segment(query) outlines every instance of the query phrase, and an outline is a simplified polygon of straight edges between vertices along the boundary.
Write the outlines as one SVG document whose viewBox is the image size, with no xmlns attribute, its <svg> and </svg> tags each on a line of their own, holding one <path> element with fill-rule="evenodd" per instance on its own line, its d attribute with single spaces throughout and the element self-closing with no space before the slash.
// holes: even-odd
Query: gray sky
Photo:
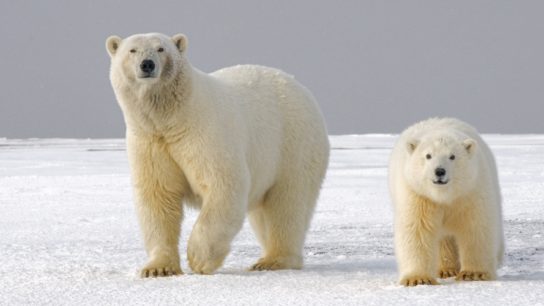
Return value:
<svg viewBox="0 0 544 306">
<path fill-rule="evenodd" d="M 453 116 L 466 120 L 486 133 L 544 133 L 544 1 L 476 1 L 472 0 L 450 1 L 310 1 L 281 0 L 277 1 L 142 1 L 58 1 L 6 1 L 0 1 L 1 64 L 0 85 L 0 137 L 18 138 L 39 137 L 124 137 L 124 123 L 108 79 L 109 59 L 104 46 L 107 36 L 114 34 L 124 37 L 141 32 L 185 33 L 189 39 L 188 57 L 195 67 L 210 72 L 225 66 L 248 63 L 272 66 L 286 70 L 313 91 L 325 115 L 330 134 L 397 133 L 414 122 L 432 116 Z"/>
</svg>

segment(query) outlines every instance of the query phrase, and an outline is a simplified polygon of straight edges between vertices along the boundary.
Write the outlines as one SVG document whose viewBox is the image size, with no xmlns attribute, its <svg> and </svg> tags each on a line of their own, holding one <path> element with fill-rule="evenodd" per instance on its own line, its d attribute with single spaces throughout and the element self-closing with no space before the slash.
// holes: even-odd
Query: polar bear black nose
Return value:
<svg viewBox="0 0 544 306">
<path fill-rule="evenodd" d="M 155 67 L 155 65 L 153 61 L 151 60 L 143 60 L 140 65 L 141 70 L 146 73 L 149 73 L 153 71 Z"/>
<path fill-rule="evenodd" d="M 443 168 L 436 168 L 435 171 L 436 176 L 441 177 L 442 177 L 446 174 L 446 170 Z"/>
</svg>

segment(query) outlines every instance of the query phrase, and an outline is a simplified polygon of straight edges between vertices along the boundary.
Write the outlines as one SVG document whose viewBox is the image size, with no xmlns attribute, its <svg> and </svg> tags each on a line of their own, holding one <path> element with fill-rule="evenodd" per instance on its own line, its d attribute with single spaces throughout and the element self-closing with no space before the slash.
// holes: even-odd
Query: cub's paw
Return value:
<svg viewBox="0 0 544 306">
<path fill-rule="evenodd" d="M 158 277 L 162 277 L 178 275 L 182 275 L 184 273 L 183 272 L 179 266 L 157 266 L 150 264 L 148 264 L 141 270 L 140 275 L 143 278 Z"/>
<path fill-rule="evenodd" d="M 279 270 L 286 269 L 301 269 L 303 264 L 302 265 L 302 260 L 300 256 L 293 256 L 291 257 L 267 257 L 261 258 L 253 265 L 248 269 L 251 271 Z"/>
<path fill-rule="evenodd" d="M 442 268 L 439 272 L 439 277 L 442 278 L 448 278 L 457 276 L 459 272 L 459 270 L 455 268 Z"/>
<path fill-rule="evenodd" d="M 471 271 L 460 271 L 456 278 L 457 281 L 485 281 L 494 279 L 494 278 L 491 274 L 487 272 Z"/>
<path fill-rule="evenodd" d="M 403 277 L 400 282 L 401 285 L 407 286 L 428 285 L 438 285 L 438 283 L 435 278 L 428 276 L 422 276 L 414 275 L 416 276 L 411 276 Z"/>
</svg>

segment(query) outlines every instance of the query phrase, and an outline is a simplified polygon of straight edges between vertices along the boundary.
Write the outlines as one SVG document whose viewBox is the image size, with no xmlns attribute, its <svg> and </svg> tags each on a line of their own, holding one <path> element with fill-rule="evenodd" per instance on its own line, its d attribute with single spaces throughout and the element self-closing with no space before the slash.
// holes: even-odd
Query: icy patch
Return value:
<svg viewBox="0 0 544 306">
<path fill-rule="evenodd" d="M 305 267 L 302 271 L 247 272 L 246 268 L 258 259 L 260 250 L 249 226 L 245 224 L 233 243 L 231 253 L 217 274 L 210 276 L 195 275 L 189 269 L 185 256 L 187 239 L 198 212 L 188 209 L 181 242 L 183 276 L 160 279 L 139 279 L 136 272 L 146 259 L 133 206 L 128 167 L 123 140 L 88 140 L 54 139 L 13 140 L 0 138 L 0 295 L 4 304 L 220 304 L 241 305 L 272 304 L 345 305 L 472 304 L 495 305 L 541 305 L 544 288 L 544 204 L 544 135 L 484 135 L 497 157 L 504 201 L 506 252 L 504 265 L 499 271 L 499 280 L 491 282 L 458 283 L 451 279 L 441 281 L 442 286 L 407 288 L 398 285 L 393 246 L 392 211 L 387 189 L 387 163 L 390 151 L 396 139 L 396 135 L 348 135 L 330 137 L 333 149 L 328 173 L 305 247 Z"/>
</svg>

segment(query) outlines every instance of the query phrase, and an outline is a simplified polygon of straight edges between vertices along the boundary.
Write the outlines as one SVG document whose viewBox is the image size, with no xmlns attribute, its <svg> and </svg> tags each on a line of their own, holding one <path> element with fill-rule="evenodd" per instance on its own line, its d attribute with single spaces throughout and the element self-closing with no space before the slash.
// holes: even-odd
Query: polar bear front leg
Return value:
<svg viewBox="0 0 544 306">
<path fill-rule="evenodd" d="M 457 276 L 460 270 L 460 266 L 457 245 L 453 236 L 448 236 L 444 237 L 440 243 L 440 261 L 439 274 L 440 278 L 447 278 Z"/>
<path fill-rule="evenodd" d="M 242 187 L 232 189 L 225 192 L 220 188 L 213 190 L 204 199 L 201 211 L 190 236 L 187 249 L 187 255 L 190 267 L 195 272 L 201 274 L 210 274 L 220 267 L 230 250 L 230 244 L 234 237 L 242 227 L 245 215 L 247 204 L 247 186 L 240 186 Z"/>
<path fill-rule="evenodd" d="M 127 137 L 128 151 L 131 165 L 132 175 L 135 192 L 137 212 L 147 254 L 149 258 L 147 262 L 140 272 L 142 278 L 182 274 L 178 248 L 181 221 L 183 213 L 181 204 L 183 183 L 181 171 L 178 167 L 170 158 L 163 145 Z"/>
<path fill-rule="evenodd" d="M 396 211 L 395 230 L 395 245 L 397 261 L 400 274 L 400 284 L 407 286 L 425 285 L 423 284 L 433 285 L 438 284 L 435 277 L 438 267 L 439 241 L 439 221 L 442 215 L 441 211 L 437 208 L 435 204 L 424 201 L 413 201 L 405 204 L 403 208 Z"/>
<path fill-rule="evenodd" d="M 458 243 L 461 266 L 461 270 L 455 280 L 467 281 L 490 280 L 496 279 L 496 268 L 497 264 L 495 247 L 497 235 L 494 232 L 495 228 L 490 224 L 488 216 L 478 211 L 478 205 L 474 205 L 475 209 L 462 215 L 471 217 L 459 217 L 459 221 L 458 231 L 456 234 L 456 239 Z"/>
<path fill-rule="evenodd" d="M 144 278 L 148 277 L 167 276 L 183 274 L 180 265 L 178 246 L 180 231 L 180 224 L 182 217 L 181 204 L 179 209 L 171 209 L 174 207 L 165 205 L 162 207 L 157 207 L 151 202 L 139 204 L 138 213 L 143 233 L 147 253 L 149 257 L 148 261 L 142 269 L 140 275 Z"/>
</svg>

